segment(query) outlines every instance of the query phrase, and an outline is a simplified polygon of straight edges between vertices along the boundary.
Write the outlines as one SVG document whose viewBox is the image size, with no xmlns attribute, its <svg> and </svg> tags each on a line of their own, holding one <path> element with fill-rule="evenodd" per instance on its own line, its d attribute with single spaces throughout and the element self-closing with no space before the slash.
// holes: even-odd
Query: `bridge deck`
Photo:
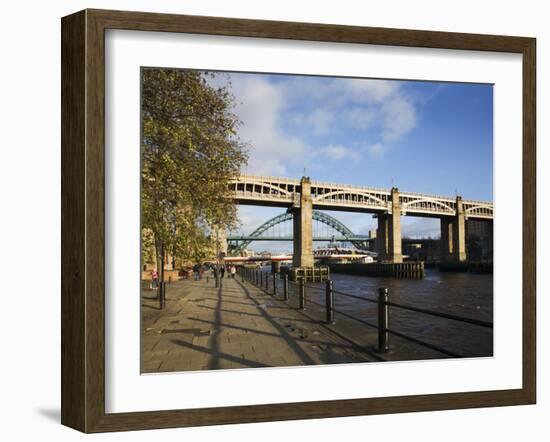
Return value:
<svg viewBox="0 0 550 442">
<path fill-rule="evenodd" d="M 391 211 L 391 189 L 384 189 L 352 185 L 311 181 L 311 188 L 313 209 L 356 211 L 370 213 L 382 213 Z M 293 204 L 296 198 L 296 194 L 300 192 L 300 181 L 295 179 L 242 175 L 236 179 L 231 184 L 235 200 L 240 204 L 246 204 L 288 207 Z M 407 215 L 431 217 L 456 216 L 456 197 L 423 194 L 412 192 L 399 192 L 399 199 L 402 214 Z M 478 219 L 493 219 L 493 203 L 487 201 L 463 200 L 463 206 L 467 217 Z"/>
</svg>

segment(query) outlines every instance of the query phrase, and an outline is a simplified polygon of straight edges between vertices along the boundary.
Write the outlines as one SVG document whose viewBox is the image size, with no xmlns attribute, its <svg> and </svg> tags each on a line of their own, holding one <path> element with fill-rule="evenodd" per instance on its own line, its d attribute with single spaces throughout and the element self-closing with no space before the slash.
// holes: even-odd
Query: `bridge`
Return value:
<svg viewBox="0 0 550 442">
<path fill-rule="evenodd" d="M 238 204 L 283 207 L 287 208 L 292 214 L 294 227 L 293 237 L 294 245 L 293 265 L 297 267 L 313 267 L 312 224 L 314 209 L 361 212 L 374 214 L 378 218 L 377 241 L 377 250 L 381 261 L 398 263 L 403 261 L 401 246 L 401 216 L 435 217 L 441 219 L 441 256 L 444 261 L 462 262 L 466 260 L 466 219 L 477 219 L 492 222 L 494 215 L 494 208 L 492 202 L 469 200 L 464 200 L 461 196 L 449 197 L 401 191 L 395 187 L 391 189 L 386 189 L 311 181 L 309 177 L 303 177 L 299 180 L 295 179 L 242 175 L 230 182 L 233 197 Z"/>
<path fill-rule="evenodd" d="M 265 233 L 276 226 L 293 221 L 294 216 L 292 210 L 268 220 L 248 235 L 231 235 L 227 237 L 228 247 L 230 254 L 237 254 L 243 252 L 250 243 L 254 241 L 293 241 L 293 235 L 286 234 L 280 235 L 266 235 Z M 350 242 L 358 249 L 365 250 L 369 248 L 371 238 L 367 236 L 357 235 L 353 233 L 350 229 L 338 220 L 327 214 L 314 210 L 312 213 L 312 220 L 320 223 L 330 228 L 338 233 L 338 236 L 325 233 L 317 234 L 312 237 L 312 241 L 341 242 Z"/>
</svg>

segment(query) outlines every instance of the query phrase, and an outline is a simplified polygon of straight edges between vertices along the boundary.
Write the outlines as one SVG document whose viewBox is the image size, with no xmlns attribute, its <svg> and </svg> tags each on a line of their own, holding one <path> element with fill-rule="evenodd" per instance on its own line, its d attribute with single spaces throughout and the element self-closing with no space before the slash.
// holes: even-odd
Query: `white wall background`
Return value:
<svg viewBox="0 0 550 442">
<path fill-rule="evenodd" d="M 543 228 L 550 220 L 544 189 L 550 187 L 550 178 L 545 177 L 543 171 L 550 169 L 550 156 L 543 146 L 550 144 L 550 129 L 544 123 L 550 119 L 550 85 L 543 80 L 550 77 L 550 31 L 545 2 L 526 0 L 520 2 L 463 0 L 459 2 L 417 1 L 312 1 L 280 0 L 273 2 L 226 0 L 196 0 L 180 1 L 54 0 L 47 2 L 21 0 L 3 4 L 1 35 L 2 68 L 0 72 L 0 189 L 1 194 L 0 229 L 0 257 L 2 308 L 0 315 L 0 365 L 1 419 L 0 434 L 5 441 L 41 438 L 58 441 L 81 440 L 84 436 L 59 424 L 60 386 L 60 17 L 87 7 L 311 22 L 532 36 L 538 38 L 538 174 L 539 178 L 538 241 L 539 282 L 538 286 L 539 398 L 536 406 L 391 415 L 154 431 L 89 436 L 97 440 L 217 440 L 252 440 L 273 441 L 307 439 L 319 441 L 338 440 L 348 437 L 394 440 L 448 441 L 493 439 L 498 440 L 547 440 L 550 429 L 545 421 L 550 411 L 550 389 L 545 373 L 549 370 L 548 322 L 541 314 L 550 306 L 544 295 L 549 289 L 550 280 L 545 269 L 549 260 L 549 235 Z"/>
</svg>

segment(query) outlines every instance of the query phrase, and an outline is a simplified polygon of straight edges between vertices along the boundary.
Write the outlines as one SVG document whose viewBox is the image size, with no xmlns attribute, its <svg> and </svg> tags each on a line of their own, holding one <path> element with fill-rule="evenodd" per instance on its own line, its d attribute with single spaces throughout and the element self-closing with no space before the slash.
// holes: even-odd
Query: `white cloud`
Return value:
<svg viewBox="0 0 550 442">
<path fill-rule="evenodd" d="M 392 142 L 397 140 L 410 131 L 416 126 L 417 117 L 414 105 L 403 96 L 396 96 L 385 101 L 381 108 L 383 116 L 382 138 L 386 142 Z"/>
<path fill-rule="evenodd" d="M 347 120 L 347 124 L 352 127 L 365 130 L 373 126 L 376 122 L 377 116 L 377 112 L 371 107 L 354 107 L 348 112 L 346 116 Z"/>
<path fill-rule="evenodd" d="M 301 77 L 297 79 L 291 79 L 286 85 L 289 99 L 298 100 L 306 99 L 313 100 L 319 107 L 329 103 L 332 112 L 318 108 L 303 121 L 310 124 L 313 119 L 317 124 L 313 127 L 317 134 L 322 133 L 327 133 L 329 126 L 333 121 L 327 121 L 329 113 L 334 121 L 335 109 L 339 109 L 341 117 L 336 124 L 363 130 L 377 129 L 378 133 L 378 139 L 373 139 L 372 148 L 366 150 L 376 155 L 381 155 L 388 149 L 390 144 L 396 142 L 417 126 L 417 112 L 413 98 L 403 90 L 401 82 L 386 80 L 362 79 L 325 79 L 321 87 L 320 79 L 307 79 Z"/>
<path fill-rule="evenodd" d="M 334 120 L 334 116 L 332 112 L 325 110 L 326 109 L 317 108 L 311 113 L 307 116 L 306 123 L 310 125 L 316 135 L 322 135 L 328 133 Z"/>
<path fill-rule="evenodd" d="M 394 81 L 366 79 L 350 79 L 346 81 L 341 81 L 335 80 L 335 84 L 338 83 L 338 87 L 348 94 L 353 101 L 360 102 L 382 102 L 389 97 L 396 93 L 399 89 L 399 83 Z"/>
<path fill-rule="evenodd" d="M 374 156 L 378 156 L 382 155 L 385 151 L 386 150 L 386 146 L 384 144 L 380 143 L 375 143 L 366 146 L 365 149 L 369 153 Z"/>
<path fill-rule="evenodd" d="M 234 112 L 243 123 L 239 130 L 240 138 L 251 145 L 250 160 L 245 171 L 250 174 L 286 176 L 288 163 L 302 164 L 310 149 L 305 141 L 297 137 L 286 134 L 281 130 L 281 123 L 287 103 L 287 99 L 284 88 L 258 76 L 238 75 L 230 75 L 231 83 L 231 88 L 236 98 L 237 102 Z"/>
<path fill-rule="evenodd" d="M 400 88 L 400 83 L 396 81 L 372 79 L 365 79 L 305 77 L 294 77 L 286 81 L 284 85 L 289 97 L 298 100 L 305 98 L 322 103 L 330 102 L 331 107 L 350 102 L 363 103 L 381 103 L 387 98 L 396 93 Z"/>
<path fill-rule="evenodd" d="M 344 146 L 339 144 L 332 144 L 320 149 L 321 153 L 327 157 L 333 160 L 350 159 L 358 159 L 360 155 L 359 155 L 357 151 Z"/>
<path fill-rule="evenodd" d="M 314 151 L 308 139 L 285 132 L 283 126 L 290 124 L 296 128 L 304 128 L 304 132 L 317 137 L 325 136 L 329 144 L 320 150 L 324 155 L 335 160 L 350 157 L 359 160 L 363 154 L 381 156 L 396 142 L 412 130 L 417 124 L 417 113 L 413 99 L 404 91 L 400 82 L 385 80 L 306 77 L 288 77 L 283 81 L 270 81 L 269 77 L 241 74 L 228 74 L 224 81 L 216 78 L 215 82 L 219 85 L 230 79 L 233 92 L 238 102 L 235 112 L 243 123 L 239 130 L 239 137 L 250 144 L 252 150 L 245 173 L 284 176 L 290 172 L 308 165 Z M 334 134 L 333 128 L 341 129 L 347 127 L 367 132 L 365 139 L 370 140 L 358 143 L 359 148 L 352 150 L 338 143 L 337 139 L 327 137 Z M 314 110 L 308 114 L 303 108 L 305 103 Z"/>
</svg>

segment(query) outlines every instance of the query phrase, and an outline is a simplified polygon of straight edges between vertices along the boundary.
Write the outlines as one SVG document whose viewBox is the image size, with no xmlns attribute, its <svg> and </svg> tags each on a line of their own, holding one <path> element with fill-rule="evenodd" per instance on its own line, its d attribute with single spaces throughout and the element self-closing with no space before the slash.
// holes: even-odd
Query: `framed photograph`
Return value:
<svg viewBox="0 0 550 442">
<path fill-rule="evenodd" d="M 528 404 L 536 401 L 535 302 L 536 275 L 535 42 L 534 38 L 98 10 L 87 10 L 62 18 L 62 423 L 85 433 Z"/>
</svg>

